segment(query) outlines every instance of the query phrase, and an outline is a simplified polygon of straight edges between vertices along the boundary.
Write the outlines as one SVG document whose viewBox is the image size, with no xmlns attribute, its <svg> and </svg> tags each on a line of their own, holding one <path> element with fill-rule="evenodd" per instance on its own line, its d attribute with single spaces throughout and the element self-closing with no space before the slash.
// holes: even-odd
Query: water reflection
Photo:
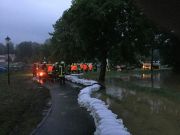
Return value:
<svg viewBox="0 0 180 135">
<path fill-rule="evenodd" d="M 141 79 L 146 80 L 150 80 L 152 76 L 152 74 L 147 74 L 143 73 L 141 76 Z M 160 73 L 155 73 L 157 74 L 153 74 L 153 80 L 160 81 Z"/>
<path fill-rule="evenodd" d="M 148 73 L 136 74 L 131 74 L 130 77 L 129 81 L 130 81 L 140 86 L 146 87 L 161 88 L 170 88 L 178 90 L 180 90 L 180 78 L 179 76 L 174 74 L 170 72 L 162 72 L 156 73 L 156 72 L 152 74 Z"/>
<path fill-rule="evenodd" d="M 151 93 L 151 92 L 136 91 L 134 90 L 122 88 L 121 87 L 117 78 L 116 79 L 111 78 L 106 80 L 106 89 L 107 90 L 96 93 L 94 96 L 103 100 L 108 104 L 111 110 L 121 118 L 123 119 L 125 125 L 130 131 L 133 135 L 180 135 L 180 110 L 179 101 L 177 100 L 173 100 L 170 98 L 163 97 L 163 95 Z M 142 81 L 149 81 L 149 76 L 144 75 L 146 76 L 141 75 L 143 76 L 139 76 L 139 80 Z M 162 75 L 158 74 L 155 77 L 155 81 L 159 82 L 161 84 L 161 79 Z M 129 79 L 132 80 L 132 78 Z"/>
<path fill-rule="evenodd" d="M 137 94 L 136 93 L 135 91 L 127 91 L 126 89 L 118 87 L 112 86 L 114 87 L 108 86 L 107 87 L 106 94 L 107 94 L 118 99 L 118 100 L 122 100 L 128 96 L 133 95 Z"/>
<path fill-rule="evenodd" d="M 110 98 L 111 96 L 113 100 L 114 99 L 118 100 L 118 102 L 120 101 L 124 102 L 122 101 L 128 101 L 129 99 L 133 99 L 136 101 L 133 103 L 140 103 L 145 104 L 148 109 L 151 113 L 158 113 L 162 111 L 166 111 L 167 107 L 166 108 L 166 104 L 164 104 L 164 101 L 160 99 L 159 98 L 154 96 L 152 97 L 149 95 L 143 94 L 142 96 L 142 93 L 137 93 L 137 92 L 132 90 L 128 90 L 124 88 L 120 88 L 120 87 L 108 84 L 106 90 L 106 95 L 110 96 Z M 111 104 L 111 98 L 110 100 L 107 96 L 106 100 L 107 104 L 110 105 L 111 105 L 110 102 Z M 98 98 L 99 98 L 103 95 L 99 93 L 95 96 Z M 133 105 L 136 106 L 136 105 L 137 104 Z"/>
</svg>

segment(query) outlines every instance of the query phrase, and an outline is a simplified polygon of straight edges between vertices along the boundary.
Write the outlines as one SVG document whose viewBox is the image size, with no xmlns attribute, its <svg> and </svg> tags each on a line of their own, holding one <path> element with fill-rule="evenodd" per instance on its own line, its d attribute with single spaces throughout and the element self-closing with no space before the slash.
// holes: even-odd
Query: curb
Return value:
<svg viewBox="0 0 180 135">
<path fill-rule="evenodd" d="M 36 129 L 32 129 L 34 130 L 28 135 L 35 135 L 36 133 L 42 126 L 44 124 L 51 113 L 53 109 L 53 106 L 52 99 L 48 101 L 51 101 L 50 107 L 47 112 L 46 115 L 42 120 L 35 128 Z"/>
</svg>

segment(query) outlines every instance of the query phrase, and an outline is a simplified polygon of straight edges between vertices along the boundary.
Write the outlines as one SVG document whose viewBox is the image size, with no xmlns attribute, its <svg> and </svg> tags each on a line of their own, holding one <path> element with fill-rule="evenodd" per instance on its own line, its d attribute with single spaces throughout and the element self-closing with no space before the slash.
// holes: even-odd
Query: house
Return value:
<svg viewBox="0 0 180 135">
<path fill-rule="evenodd" d="M 6 55 L 0 55 L 0 63 L 5 63 L 7 58 Z"/>
<path fill-rule="evenodd" d="M 15 54 L 9 54 L 10 59 L 13 63 L 15 59 Z M 6 53 L 6 55 L 7 55 L 7 54 Z"/>
<path fill-rule="evenodd" d="M 8 54 L 3 54 L 5 55 L 0 55 L 0 63 L 4 63 L 7 62 L 8 58 Z M 14 62 L 15 58 L 15 54 L 9 54 L 10 61 Z"/>
<path fill-rule="evenodd" d="M 143 62 L 142 65 L 142 69 L 145 70 L 151 70 L 151 62 Z M 160 61 L 153 61 L 153 63 L 152 68 L 155 69 L 160 69 Z"/>
</svg>

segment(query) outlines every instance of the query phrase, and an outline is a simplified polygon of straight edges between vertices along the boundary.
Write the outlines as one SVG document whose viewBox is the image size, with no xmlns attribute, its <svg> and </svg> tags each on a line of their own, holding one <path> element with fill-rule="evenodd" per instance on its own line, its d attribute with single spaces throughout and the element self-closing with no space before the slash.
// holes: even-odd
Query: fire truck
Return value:
<svg viewBox="0 0 180 135">
<path fill-rule="evenodd" d="M 39 79 L 46 80 L 48 77 L 48 71 L 47 73 L 48 69 L 47 71 L 47 66 L 44 62 L 43 64 L 38 64 L 38 69 L 37 67 L 36 75 L 37 79 Z"/>
<path fill-rule="evenodd" d="M 47 80 L 56 81 L 54 80 L 61 82 L 59 83 L 64 84 L 65 82 L 65 64 L 63 63 L 52 64 L 40 63 L 34 63 L 33 66 L 33 76 L 36 77 L 37 81 L 43 80 L 43 82 Z"/>
</svg>

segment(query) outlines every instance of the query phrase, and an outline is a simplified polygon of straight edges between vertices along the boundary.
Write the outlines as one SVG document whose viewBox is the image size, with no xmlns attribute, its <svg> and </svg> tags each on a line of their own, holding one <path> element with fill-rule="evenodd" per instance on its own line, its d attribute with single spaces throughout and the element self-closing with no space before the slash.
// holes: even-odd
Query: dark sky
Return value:
<svg viewBox="0 0 180 135">
<path fill-rule="evenodd" d="M 0 42 L 4 43 L 4 39 L 7 35 L 11 38 L 13 43 L 17 44 L 23 41 L 33 41 L 42 43 L 49 37 L 48 33 L 53 31 L 52 24 L 54 24 L 57 19 L 62 15 L 63 11 L 69 8 L 71 4 L 71 0 L 0 0 Z M 180 0 L 137 0 L 138 4 L 148 17 L 154 21 L 158 25 L 161 27 L 165 27 L 167 30 L 172 31 L 180 38 Z"/>
<path fill-rule="evenodd" d="M 62 15 L 63 11 L 69 8 L 71 4 L 71 0 L 0 0 L 0 42 L 2 43 L 6 42 L 4 40 L 7 35 L 11 38 L 12 42 L 16 44 L 21 42 L 24 41 L 33 41 L 37 42 L 42 43 L 49 37 L 48 33 L 53 31 L 53 29 L 52 25 L 55 24 L 56 20 Z"/>
</svg>

